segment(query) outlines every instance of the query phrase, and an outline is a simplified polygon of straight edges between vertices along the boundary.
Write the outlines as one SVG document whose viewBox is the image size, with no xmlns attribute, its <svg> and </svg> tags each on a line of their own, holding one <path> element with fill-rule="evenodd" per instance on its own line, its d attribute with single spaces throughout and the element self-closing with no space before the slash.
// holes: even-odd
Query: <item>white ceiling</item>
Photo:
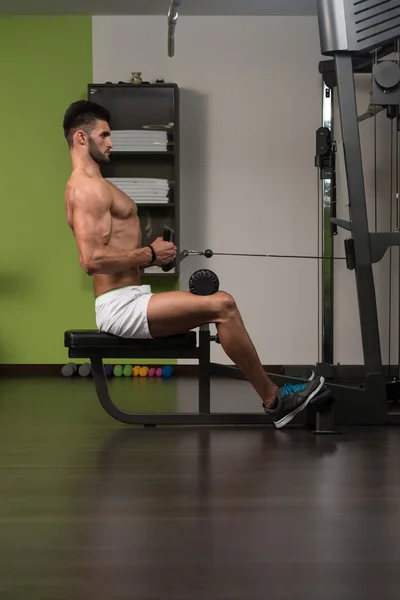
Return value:
<svg viewBox="0 0 400 600">
<path fill-rule="evenodd" d="M 168 11 L 170 0 L 0 0 L 0 14 L 46 14 L 63 15 L 80 14 L 103 15 L 166 15 Z M 205 15 L 283 15 L 287 16 L 306 15 L 316 15 L 316 0 L 181 0 L 179 14 L 196 16 Z"/>
</svg>

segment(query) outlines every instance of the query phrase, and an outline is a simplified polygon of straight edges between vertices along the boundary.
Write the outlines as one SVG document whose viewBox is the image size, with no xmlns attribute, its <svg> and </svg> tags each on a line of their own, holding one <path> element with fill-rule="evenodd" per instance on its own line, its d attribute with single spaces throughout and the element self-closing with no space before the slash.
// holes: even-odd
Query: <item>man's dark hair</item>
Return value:
<svg viewBox="0 0 400 600">
<path fill-rule="evenodd" d="M 84 129 L 89 135 L 96 124 L 97 120 L 105 121 L 110 125 L 111 117 L 109 111 L 103 107 L 96 103 L 84 100 L 80 100 L 71 104 L 65 113 L 63 122 L 64 134 L 69 146 L 72 147 L 73 143 L 73 136 L 77 129 Z"/>
</svg>

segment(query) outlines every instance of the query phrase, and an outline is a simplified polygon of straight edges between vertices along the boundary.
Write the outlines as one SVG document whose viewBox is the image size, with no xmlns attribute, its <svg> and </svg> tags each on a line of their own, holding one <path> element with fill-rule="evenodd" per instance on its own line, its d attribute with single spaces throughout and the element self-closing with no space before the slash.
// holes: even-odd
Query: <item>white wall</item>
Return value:
<svg viewBox="0 0 400 600">
<path fill-rule="evenodd" d="M 161 79 L 179 84 L 181 91 L 181 240 L 183 247 L 240 253 L 313 254 L 318 253 L 318 218 L 317 171 L 314 166 L 315 132 L 321 123 L 321 81 L 318 69 L 320 54 L 317 18 L 311 17 L 181 17 L 176 32 L 176 51 L 174 59 L 167 56 L 167 30 L 165 17 L 93 17 L 93 82 L 128 81 L 132 71 L 141 71 L 146 82 Z M 211 260 L 190 258 L 182 263 L 181 287 L 185 290 L 190 272 L 203 265 L 217 271 L 223 289 L 233 294 L 264 364 L 296 364 L 315 363 L 318 359 L 318 261 L 216 257 Z M 358 317 L 353 273 L 338 265 L 336 333 L 337 350 L 335 360 L 342 362 L 362 362 Z M 214 345 L 212 359 L 224 363 L 230 363 L 220 347 Z"/>
</svg>

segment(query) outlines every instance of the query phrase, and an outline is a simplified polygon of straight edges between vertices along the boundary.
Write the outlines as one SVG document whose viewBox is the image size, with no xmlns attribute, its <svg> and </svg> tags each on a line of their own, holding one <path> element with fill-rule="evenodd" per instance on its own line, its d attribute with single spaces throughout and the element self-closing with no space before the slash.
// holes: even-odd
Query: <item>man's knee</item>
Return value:
<svg viewBox="0 0 400 600">
<path fill-rule="evenodd" d="M 213 297 L 215 302 L 217 306 L 217 310 L 220 318 L 227 319 L 231 317 L 235 314 L 237 310 L 237 306 L 235 300 L 232 295 L 222 291 L 218 291 Z"/>
</svg>

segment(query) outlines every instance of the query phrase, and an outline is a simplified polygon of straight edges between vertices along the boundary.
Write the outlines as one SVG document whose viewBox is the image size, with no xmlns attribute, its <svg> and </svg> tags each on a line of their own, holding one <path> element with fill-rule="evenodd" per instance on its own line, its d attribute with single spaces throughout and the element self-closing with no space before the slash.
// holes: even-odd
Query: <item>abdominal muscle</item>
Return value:
<svg viewBox="0 0 400 600">
<path fill-rule="evenodd" d="M 113 188 L 113 207 L 111 212 L 112 220 L 112 225 L 110 238 L 108 243 L 110 247 L 126 250 L 133 250 L 141 247 L 142 239 L 140 223 L 137 213 L 137 208 L 135 204 L 132 205 L 132 200 L 127 198 L 121 191 Z M 93 274 L 94 291 L 96 297 L 111 290 L 127 286 L 137 286 L 141 285 L 141 279 L 139 265 L 121 272 L 106 274 Z"/>
<path fill-rule="evenodd" d="M 97 297 L 114 289 L 121 288 L 127 286 L 137 286 L 141 285 L 141 280 L 139 270 L 138 268 L 114 274 L 101 274 L 93 275 L 93 280 L 95 296 Z"/>
</svg>

